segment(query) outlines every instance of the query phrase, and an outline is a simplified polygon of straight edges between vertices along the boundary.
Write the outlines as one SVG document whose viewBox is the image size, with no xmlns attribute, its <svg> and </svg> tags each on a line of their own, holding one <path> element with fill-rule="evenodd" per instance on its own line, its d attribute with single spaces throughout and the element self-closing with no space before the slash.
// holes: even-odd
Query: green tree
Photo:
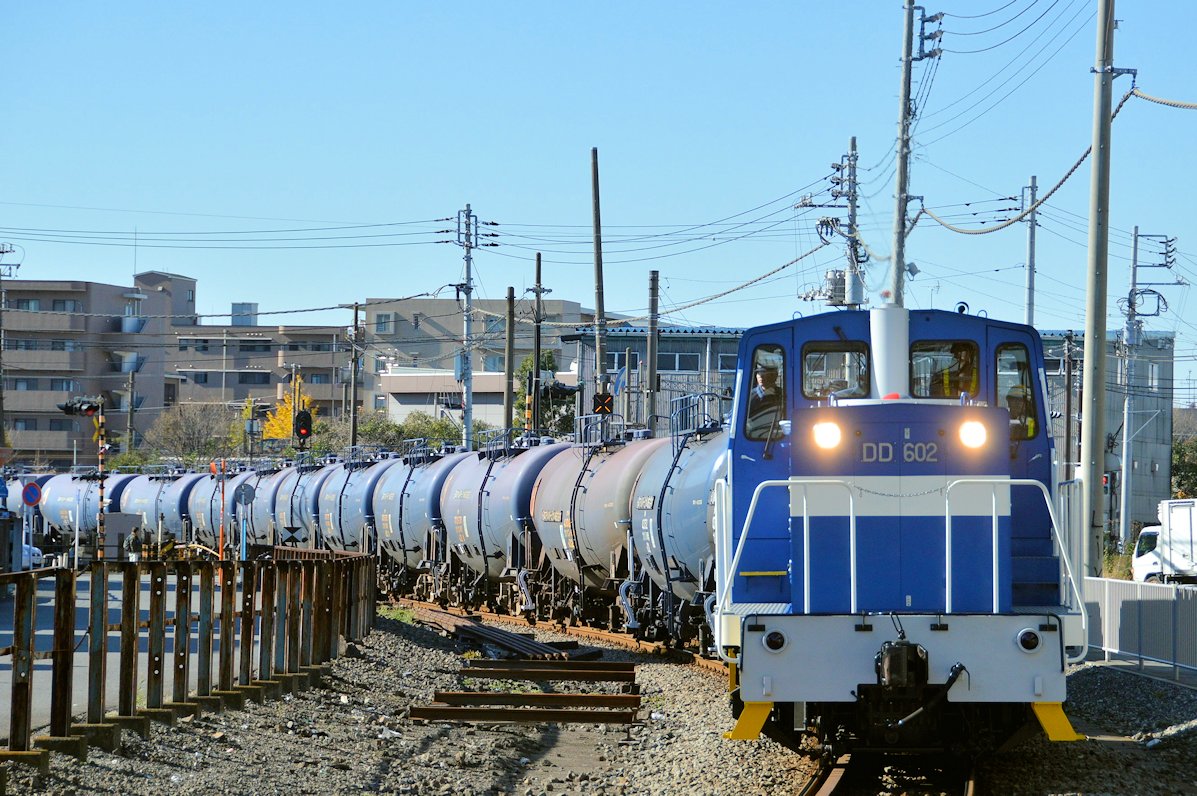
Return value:
<svg viewBox="0 0 1197 796">
<path fill-rule="evenodd" d="M 1174 497 L 1187 498 L 1197 495 L 1197 436 L 1184 440 L 1174 440 L 1172 452 L 1172 491 Z"/>
<path fill-rule="evenodd" d="M 574 431 L 575 405 L 573 396 L 554 398 L 543 390 L 540 405 L 540 429 L 558 436 L 569 436 Z M 520 392 L 514 405 L 516 427 L 527 429 L 527 409 L 528 397 L 524 387 Z M 527 386 L 529 374 L 533 371 L 533 356 L 527 356 L 520 364 L 516 372 L 516 382 Z M 540 370 L 556 374 L 557 368 L 554 352 L 550 351 L 542 351 L 541 355 Z"/>
</svg>

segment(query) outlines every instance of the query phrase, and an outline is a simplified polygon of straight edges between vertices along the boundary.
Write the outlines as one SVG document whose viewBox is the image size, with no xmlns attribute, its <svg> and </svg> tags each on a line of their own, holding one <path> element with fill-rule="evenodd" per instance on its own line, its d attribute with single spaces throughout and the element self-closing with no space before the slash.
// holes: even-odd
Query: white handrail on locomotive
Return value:
<svg viewBox="0 0 1197 796">
<path fill-rule="evenodd" d="M 784 486 L 791 489 L 796 486 L 802 487 L 804 536 L 804 613 L 810 614 L 810 531 L 806 487 L 810 485 L 829 486 L 841 486 L 849 491 L 849 526 L 851 613 L 856 613 L 857 608 L 855 495 L 852 486 L 845 481 L 830 479 L 773 479 L 759 482 L 754 490 L 734 556 L 726 569 L 717 566 L 716 588 L 719 596 L 715 611 L 716 625 L 714 632 L 716 639 L 716 652 L 725 663 L 732 663 L 734 659 L 726 657 L 722 650 L 722 617 L 731 591 L 727 583 L 729 573 L 734 572 L 739 563 L 761 493 L 767 488 Z M 716 483 L 716 500 L 721 500 L 721 489 L 725 496 L 727 485 L 725 479 L 719 479 Z M 717 508 L 716 518 L 722 517 L 730 527 L 730 517 L 726 517 Z M 723 535 L 716 530 L 716 544 L 720 545 Z M 717 550 L 717 560 L 727 561 L 726 557 Z"/>
<path fill-rule="evenodd" d="M 729 577 L 739 563 L 760 495 L 765 488 L 802 486 L 804 538 L 804 613 L 810 613 L 810 577 L 809 522 L 806 487 L 812 484 L 844 486 L 849 492 L 851 605 L 850 613 L 856 613 L 857 605 L 854 488 L 845 481 L 801 479 L 774 479 L 760 482 L 755 488 L 736 550 L 729 565 L 716 567 L 716 587 L 719 597 L 715 604 L 713 628 L 716 653 L 725 663 L 733 663 L 737 660 L 724 654 L 722 618 L 729 607 L 730 590 Z M 1033 486 L 1039 489 L 1045 500 L 1052 526 L 1052 531 L 1076 606 L 1080 613 L 1082 630 L 1088 633 L 1087 611 L 1078 587 L 1056 513 L 1045 484 L 1034 479 L 991 478 L 956 478 L 945 486 L 945 567 L 946 613 L 952 612 L 951 527 L 950 492 L 956 485 L 970 483 L 991 485 L 993 497 L 992 511 L 993 527 L 993 611 L 998 612 L 998 520 L 996 498 L 998 486 Z M 727 500 L 728 484 L 724 478 L 716 481 L 716 522 L 731 527 L 730 506 Z M 723 529 L 717 524 L 715 536 L 717 561 L 727 562 Z M 1078 656 L 1065 656 L 1070 664 L 1085 658 L 1085 646 L 1081 645 Z"/>
<path fill-rule="evenodd" d="M 1086 605 L 1080 593 L 1060 528 L 1060 524 L 1047 487 L 1040 481 L 1033 479 L 1011 479 L 987 477 L 953 479 L 945 488 L 945 512 L 948 553 L 948 561 L 950 562 L 951 526 L 950 491 L 956 486 L 963 483 L 992 484 L 995 504 L 997 485 L 1020 486 L 1032 486 L 1037 488 L 1043 496 L 1049 515 L 1053 537 L 1060 554 L 1061 563 L 1065 571 L 1070 589 L 1075 600 L 1073 604 L 1080 612 L 1082 630 L 1087 634 L 1088 626 Z M 996 556 L 997 544 L 996 505 L 994 515 L 994 611 L 997 612 L 997 594 L 996 590 L 998 561 Z M 948 597 L 947 613 L 951 613 L 951 566 L 946 566 Z M 1081 645 L 1079 656 L 1066 658 L 1070 664 L 1084 659 L 1086 652 L 1085 645 Z"/>
</svg>

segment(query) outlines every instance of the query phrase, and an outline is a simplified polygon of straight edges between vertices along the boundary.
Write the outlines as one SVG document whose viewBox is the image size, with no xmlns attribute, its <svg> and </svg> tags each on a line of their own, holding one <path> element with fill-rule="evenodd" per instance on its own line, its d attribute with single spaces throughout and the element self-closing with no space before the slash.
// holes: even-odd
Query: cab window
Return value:
<svg viewBox="0 0 1197 796">
<path fill-rule="evenodd" d="M 870 377 L 868 363 L 868 350 L 865 343 L 852 341 L 807 343 L 803 348 L 802 393 L 805 398 L 813 400 L 825 399 L 833 396 L 839 398 L 866 398 L 870 391 Z"/>
<path fill-rule="evenodd" d="M 996 386 L 995 405 L 1008 408 L 1010 416 L 1010 439 L 1015 440 L 1024 440 L 1036 437 L 1039 432 L 1039 427 L 1036 396 L 1031 375 L 1030 357 L 1026 346 L 1019 344 L 1003 344 L 996 349 Z"/>
<path fill-rule="evenodd" d="M 979 357 L 977 343 L 967 340 L 916 341 L 911 347 L 910 360 L 910 379 L 912 395 L 917 398 L 943 398 L 958 399 L 963 393 L 973 398 L 979 397 Z"/>
<path fill-rule="evenodd" d="M 746 438 L 756 440 L 767 440 L 778 423 L 787 417 L 785 395 L 786 365 L 783 347 L 776 344 L 762 344 L 755 348 L 752 355 L 750 376 L 748 380 L 747 410 L 744 430 Z"/>
<path fill-rule="evenodd" d="M 1136 557 L 1142 556 L 1155 550 L 1158 542 L 1158 535 L 1155 533 L 1146 533 L 1139 536 L 1135 552 Z"/>
</svg>

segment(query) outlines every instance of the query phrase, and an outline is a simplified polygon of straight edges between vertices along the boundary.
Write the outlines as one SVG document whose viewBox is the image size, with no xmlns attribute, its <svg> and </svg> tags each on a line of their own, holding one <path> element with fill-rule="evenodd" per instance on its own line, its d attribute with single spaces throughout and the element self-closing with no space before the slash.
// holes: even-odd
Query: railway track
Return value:
<svg viewBox="0 0 1197 796">
<path fill-rule="evenodd" d="M 550 626 L 553 631 L 579 638 L 599 641 L 639 652 L 670 657 L 680 662 L 722 674 L 726 674 L 726 666 L 720 661 L 705 658 L 691 651 L 669 646 L 665 644 L 636 639 L 626 634 L 577 625 L 557 623 Z M 443 607 L 438 604 L 402 598 L 392 601 L 394 605 L 416 611 L 439 612 L 462 617 L 472 616 L 495 622 L 527 628 L 539 627 L 524 617 L 497 613 L 487 610 L 469 611 L 455 607 Z"/>
<path fill-rule="evenodd" d="M 879 793 L 899 793 L 908 796 L 976 796 L 976 768 L 968 762 L 938 754 L 882 755 L 875 752 L 824 758 L 819 769 L 799 792 L 797 796 L 873 796 Z"/>
</svg>

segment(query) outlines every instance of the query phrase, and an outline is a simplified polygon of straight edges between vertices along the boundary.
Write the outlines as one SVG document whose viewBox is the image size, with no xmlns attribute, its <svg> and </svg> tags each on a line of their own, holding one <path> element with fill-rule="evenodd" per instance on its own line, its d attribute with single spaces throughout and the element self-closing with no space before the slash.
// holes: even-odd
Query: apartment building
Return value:
<svg viewBox="0 0 1197 796">
<path fill-rule="evenodd" d="M 406 299 L 369 298 L 363 306 L 363 341 L 364 351 L 361 405 L 366 409 L 399 411 L 399 406 L 389 404 L 392 390 L 383 384 L 381 377 L 386 372 L 404 374 L 407 369 L 458 373 L 464 329 L 462 305 L 454 298 Z M 474 300 L 472 370 L 481 376 L 504 373 L 507 300 Z M 558 370 L 566 371 L 575 368 L 576 347 L 563 342 L 563 335 L 573 334 L 577 328 L 594 323 L 594 311 L 572 301 L 544 299 L 542 303 L 541 350 L 554 353 Z M 533 295 L 528 294 L 515 301 L 516 333 L 514 339 L 516 365 L 533 352 L 535 323 Z M 444 392 L 438 379 L 436 392 Z"/>
<path fill-rule="evenodd" d="M 4 424 L 15 459 L 30 464 L 53 466 L 94 463 L 97 457 L 94 422 L 87 418 L 64 415 L 56 405 L 78 395 L 102 396 L 109 435 L 118 440 L 127 430 L 131 416 L 139 428 L 145 428 L 172 399 L 162 340 L 171 325 L 195 324 L 195 279 L 154 271 L 136 276 L 130 286 L 81 281 L 5 280 L 4 288 L 2 364 L 4 395 Z"/>
</svg>

